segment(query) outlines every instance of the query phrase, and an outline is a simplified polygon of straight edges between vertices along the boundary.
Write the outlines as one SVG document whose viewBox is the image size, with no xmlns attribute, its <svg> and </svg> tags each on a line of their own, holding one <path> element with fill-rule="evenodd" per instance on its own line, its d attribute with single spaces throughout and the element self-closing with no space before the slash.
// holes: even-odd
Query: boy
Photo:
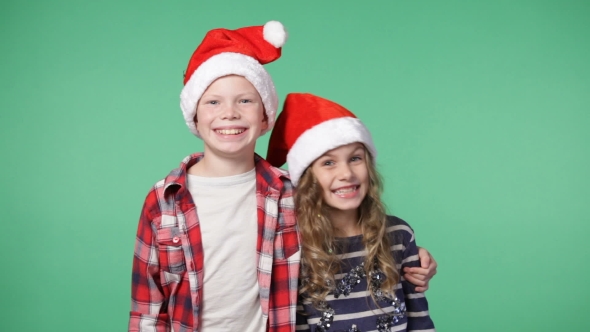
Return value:
<svg viewBox="0 0 590 332">
<path fill-rule="evenodd" d="M 294 327 L 300 254 L 300 247 L 292 197 L 292 186 L 284 171 L 273 167 L 254 152 L 256 139 L 273 128 L 278 101 L 273 82 L 262 65 L 278 58 L 286 38 L 285 30 L 279 22 L 272 21 L 262 26 L 247 27 L 235 30 L 217 29 L 210 31 L 190 59 L 181 96 L 181 107 L 189 129 L 204 141 L 204 154 L 194 154 L 184 159 L 180 166 L 153 187 L 145 201 L 139 224 L 133 265 L 132 304 L 129 331 L 266 331 L 292 331 Z"/>
<path fill-rule="evenodd" d="M 272 166 L 254 152 L 256 139 L 273 128 L 278 104 L 278 98 L 271 78 L 262 65 L 278 59 L 287 35 L 281 23 L 272 20 L 263 26 L 246 27 L 234 30 L 216 29 L 209 31 L 189 61 L 181 97 L 181 108 L 186 122 L 191 132 L 204 140 L 204 152 L 190 155 L 164 179 L 156 183 L 146 198 L 138 226 L 132 277 L 132 306 L 128 331 L 294 331 L 300 252 L 300 245 L 292 195 L 293 189 L 286 172 Z M 436 263 L 429 268 L 415 273 L 418 282 L 425 286 L 436 271 Z"/>
</svg>

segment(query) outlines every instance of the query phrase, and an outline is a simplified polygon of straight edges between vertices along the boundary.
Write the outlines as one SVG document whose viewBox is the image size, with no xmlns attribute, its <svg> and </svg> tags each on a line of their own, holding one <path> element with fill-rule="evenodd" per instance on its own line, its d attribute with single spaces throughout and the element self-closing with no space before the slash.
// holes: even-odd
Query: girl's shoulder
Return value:
<svg viewBox="0 0 590 332">
<path fill-rule="evenodd" d="M 411 226 L 404 220 L 396 216 L 391 215 L 387 215 L 386 217 L 387 227 L 396 226 L 405 226 L 411 228 Z"/>
<path fill-rule="evenodd" d="M 386 221 L 387 223 L 387 232 L 394 240 L 394 242 L 410 242 L 414 240 L 414 232 L 411 226 L 407 222 L 400 218 L 392 215 L 387 215 Z"/>
</svg>

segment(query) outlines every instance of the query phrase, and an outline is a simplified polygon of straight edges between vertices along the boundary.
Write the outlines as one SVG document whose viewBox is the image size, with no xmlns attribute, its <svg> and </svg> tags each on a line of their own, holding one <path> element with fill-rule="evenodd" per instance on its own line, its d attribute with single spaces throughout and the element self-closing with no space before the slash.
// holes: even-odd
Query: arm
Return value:
<svg viewBox="0 0 590 332">
<path fill-rule="evenodd" d="M 418 254 L 420 261 L 420 267 L 405 267 L 403 270 L 404 274 L 404 278 L 412 283 L 417 286 L 416 289 L 417 292 L 424 292 L 429 289 L 429 282 L 434 276 L 437 272 L 437 263 L 428 251 L 422 247 L 418 247 Z"/>
<path fill-rule="evenodd" d="M 429 315 L 428 303 L 424 293 L 417 292 L 417 287 L 404 278 L 401 283 L 404 294 L 407 313 L 407 331 L 434 331 L 434 325 Z M 405 250 L 403 251 L 402 264 L 402 269 L 411 268 L 420 268 L 420 263 L 418 260 L 418 248 L 416 245 L 412 231 L 408 231 L 404 236 Z"/>
<path fill-rule="evenodd" d="M 272 270 L 269 294 L 269 328 L 266 330 L 272 332 L 294 331 L 296 322 L 296 311 L 298 292 L 298 287 L 297 282 L 299 274 L 301 250 L 298 227 L 296 221 L 293 199 L 293 189 L 291 183 L 287 179 L 283 179 L 283 186 L 278 201 L 278 218 L 274 236 L 274 243 L 272 247 L 274 251 L 274 255 L 272 265 Z"/>
<path fill-rule="evenodd" d="M 150 207 L 157 206 L 157 199 L 153 190 L 147 197 L 140 218 L 137 232 L 132 273 L 131 310 L 128 331 L 133 332 L 149 331 L 166 332 L 170 331 L 169 315 L 161 310 L 165 299 L 160 282 L 160 272 L 157 242 L 152 228 L 150 212 Z"/>
<path fill-rule="evenodd" d="M 301 295 L 299 295 L 298 298 L 297 310 L 296 319 L 296 329 L 298 332 L 300 331 L 307 332 L 311 332 L 311 329 L 307 321 L 307 313 L 305 312 L 305 308 L 302 303 L 303 303 L 303 299 Z"/>
</svg>

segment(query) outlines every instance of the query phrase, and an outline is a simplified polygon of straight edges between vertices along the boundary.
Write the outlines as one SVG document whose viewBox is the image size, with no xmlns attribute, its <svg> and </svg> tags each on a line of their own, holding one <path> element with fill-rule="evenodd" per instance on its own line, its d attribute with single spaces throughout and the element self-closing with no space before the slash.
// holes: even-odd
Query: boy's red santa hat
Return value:
<svg viewBox="0 0 590 332">
<path fill-rule="evenodd" d="M 272 79 L 262 65 L 273 61 L 279 58 L 281 54 L 281 49 L 287 38 L 287 34 L 282 24 L 276 21 L 270 21 L 263 26 L 253 26 L 230 30 L 221 28 L 209 31 L 191 57 L 185 73 L 184 84 L 180 97 L 180 105 L 186 122 L 192 133 L 199 137 L 194 121 L 197 103 L 208 86 L 220 77 L 231 75 L 237 75 L 245 77 L 257 90 L 261 97 L 268 120 L 268 127 L 265 132 L 271 130 L 274 124 L 278 103 L 278 99 Z"/>
<path fill-rule="evenodd" d="M 361 121 L 351 112 L 342 106 L 329 100 L 307 93 L 292 93 L 287 95 L 282 111 L 279 115 L 268 145 L 267 159 L 273 166 L 280 167 L 287 161 L 291 180 L 295 186 L 305 170 L 318 158 L 328 151 L 341 146 L 356 142 L 363 143 L 373 157 L 376 158 L 377 153 L 369 131 Z"/>
</svg>

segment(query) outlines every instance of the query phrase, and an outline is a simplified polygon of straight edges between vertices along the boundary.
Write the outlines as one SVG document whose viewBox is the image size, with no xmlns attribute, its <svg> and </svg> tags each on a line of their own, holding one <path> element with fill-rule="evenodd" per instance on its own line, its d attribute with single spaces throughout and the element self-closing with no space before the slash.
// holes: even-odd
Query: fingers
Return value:
<svg viewBox="0 0 590 332">
<path fill-rule="evenodd" d="M 422 286 L 427 286 L 427 281 L 425 281 L 424 276 L 406 273 L 405 275 L 404 273 L 404 278 L 411 283 L 417 286 L 424 287 Z"/>
<path fill-rule="evenodd" d="M 430 256 L 430 268 L 432 268 L 435 272 L 434 274 L 436 274 L 436 269 L 437 269 L 438 265 L 434 258 L 435 257 Z"/>
<path fill-rule="evenodd" d="M 431 264 L 429 268 L 413 267 L 405 267 L 403 271 L 407 274 L 411 274 L 416 278 L 422 279 L 428 281 L 437 273 L 436 265 Z"/>
<path fill-rule="evenodd" d="M 428 268 L 430 264 L 431 258 L 432 258 L 429 252 L 425 249 L 421 247 L 418 247 L 418 254 L 420 262 L 422 268 Z"/>
<path fill-rule="evenodd" d="M 429 285 L 428 280 L 424 280 L 424 275 L 406 273 L 405 275 L 404 273 L 404 278 L 409 282 L 415 285 L 415 291 L 418 292 L 424 292 L 428 290 L 429 289 Z"/>
<path fill-rule="evenodd" d="M 437 273 L 437 269 L 438 265 L 437 263 L 432 256 L 429 257 L 431 257 L 429 267 L 428 265 L 427 272 L 423 273 L 428 277 L 426 278 L 431 279 Z M 422 271 L 420 272 L 425 272 L 423 271 Z"/>
<path fill-rule="evenodd" d="M 426 286 L 422 287 L 417 287 L 416 286 L 415 291 L 418 292 L 422 293 L 428 290 L 429 288 L 428 283 Z"/>
<path fill-rule="evenodd" d="M 429 288 L 429 282 L 433 276 L 437 273 L 437 263 L 427 250 L 421 247 L 418 247 L 418 254 L 420 262 L 420 267 L 404 267 L 404 278 L 416 286 L 416 292 L 426 292 Z"/>
<path fill-rule="evenodd" d="M 404 267 L 404 278 L 412 283 L 417 286 L 427 285 L 436 273 L 436 266 L 431 264 L 430 268 L 426 269 L 419 267 Z"/>
</svg>

